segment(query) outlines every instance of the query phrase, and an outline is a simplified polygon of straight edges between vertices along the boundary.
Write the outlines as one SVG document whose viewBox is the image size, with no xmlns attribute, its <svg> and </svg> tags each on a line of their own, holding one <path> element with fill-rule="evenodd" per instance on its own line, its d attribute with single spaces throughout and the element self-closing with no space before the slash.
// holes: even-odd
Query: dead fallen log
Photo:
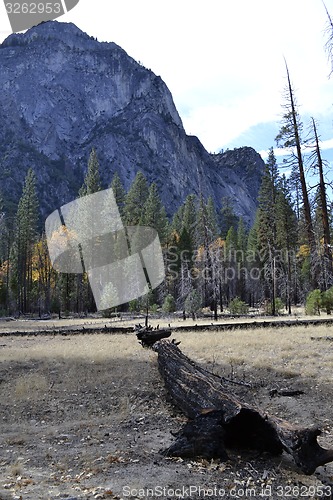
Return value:
<svg viewBox="0 0 333 500">
<path fill-rule="evenodd" d="M 184 355 L 174 343 L 163 340 L 154 345 L 154 349 L 158 354 L 158 362 L 161 375 L 174 403 L 179 407 L 190 420 L 177 434 L 176 442 L 164 453 L 169 456 L 217 458 L 224 460 L 228 459 L 227 449 L 238 448 L 257 450 L 274 454 L 280 454 L 284 451 L 291 455 L 298 466 L 305 474 L 311 474 L 320 466 L 333 461 L 333 450 L 325 450 L 318 444 L 317 439 L 321 432 L 316 428 L 299 428 L 283 420 L 262 413 L 246 404 L 239 401 L 228 393 L 224 392 L 221 379 L 212 374 Z"/>
</svg>

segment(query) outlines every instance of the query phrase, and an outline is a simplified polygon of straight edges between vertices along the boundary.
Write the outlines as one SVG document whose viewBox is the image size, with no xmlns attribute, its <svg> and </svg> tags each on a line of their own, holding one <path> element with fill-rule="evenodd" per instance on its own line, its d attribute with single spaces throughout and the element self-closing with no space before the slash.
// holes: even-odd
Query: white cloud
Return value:
<svg viewBox="0 0 333 500">
<path fill-rule="evenodd" d="M 326 140 L 320 142 L 320 148 L 322 152 L 325 151 L 333 149 L 333 138 Z M 282 148 L 274 148 L 274 154 L 277 158 L 280 157 L 285 157 L 289 155 L 290 151 L 286 149 Z M 314 150 L 315 146 L 314 144 L 309 144 L 306 146 L 302 146 L 302 150 L 304 154 L 309 154 Z M 259 151 L 259 153 L 262 157 L 264 159 L 268 158 L 268 154 L 269 150 L 263 150 Z"/>
</svg>

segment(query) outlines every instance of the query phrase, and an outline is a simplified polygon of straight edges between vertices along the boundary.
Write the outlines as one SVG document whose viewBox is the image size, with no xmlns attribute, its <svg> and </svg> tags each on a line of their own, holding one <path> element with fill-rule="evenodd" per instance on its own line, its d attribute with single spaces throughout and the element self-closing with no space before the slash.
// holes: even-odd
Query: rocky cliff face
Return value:
<svg viewBox="0 0 333 500">
<path fill-rule="evenodd" d="M 37 175 L 42 212 L 44 216 L 59 206 L 75 198 L 84 176 L 90 151 L 93 146 L 97 149 L 105 188 L 110 182 L 116 169 L 127 189 L 138 170 L 142 170 L 150 182 L 155 181 L 169 213 L 173 213 L 188 194 L 202 192 L 204 196 L 212 195 L 219 207 L 223 197 L 228 196 L 234 201 L 236 212 L 248 221 L 252 220 L 264 162 L 252 148 L 243 148 L 217 155 L 209 155 L 197 138 L 186 134 L 170 93 L 164 82 L 159 77 L 136 62 L 114 43 L 101 43 L 85 34 L 72 24 L 53 22 L 46 22 L 22 34 L 14 34 L 7 38 L 0 47 L 0 121 L 0 189 L 4 193 L 7 204 L 13 209 L 21 193 L 22 185 L 27 169 L 33 166 Z"/>
</svg>

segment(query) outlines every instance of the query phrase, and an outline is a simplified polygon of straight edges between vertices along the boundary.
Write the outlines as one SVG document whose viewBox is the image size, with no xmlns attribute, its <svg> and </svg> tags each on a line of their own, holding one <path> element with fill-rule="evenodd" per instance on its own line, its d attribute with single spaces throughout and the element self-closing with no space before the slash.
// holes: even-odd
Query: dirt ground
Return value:
<svg viewBox="0 0 333 500">
<path fill-rule="evenodd" d="M 288 455 L 273 457 L 267 454 L 230 450 L 228 462 L 166 458 L 159 452 L 168 448 L 174 439 L 173 435 L 186 421 L 183 416 L 170 402 L 157 369 L 157 354 L 138 345 L 135 334 L 110 335 L 98 333 L 72 336 L 7 336 L 0 339 L 0 500 L 17 499 L 28 500 L 133 498 L 256 498 L 267 499 L 290 498 L 333 498 L 333 464 L 318 468 L 315 475 L 306 476 L 299 471 Z M 332 336 L 333 327 L 300 328 L 222 332 L 176 333 L 184 353 L 226 379 L 225 388 L 256 407 L 298 424 L 319 426 L 323 431 L 320 441 L 323 446 L 333 448 L 332 370 L 333 366 Z M 271 397 L 270 390 L 286 388 L 301 390 L 305 393 L 297 397 L 279 396 Z M 245 381 L 250 387 L 234 384 Z"/>
</svg>

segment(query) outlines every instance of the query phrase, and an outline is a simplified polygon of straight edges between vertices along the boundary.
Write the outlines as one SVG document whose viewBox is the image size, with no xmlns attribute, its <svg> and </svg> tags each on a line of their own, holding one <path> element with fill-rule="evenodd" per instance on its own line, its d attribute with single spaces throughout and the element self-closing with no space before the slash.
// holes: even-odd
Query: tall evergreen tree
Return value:
<svg viewBox="0 0 333 500">
<path fill-rule="evenodd" d="M 207 210 L 207 219 L 208 231 L 211 240 L 216 240 L 214 239 L 218 237 L 219 231 L 217 219 L 217 215 L 214 202 L 212 197 L 210 195 L 208 198 L 206 210 Z"/>
<path fill-rule="evenodd" d="M 143 208 L 146 201 L 148 197 L 149 192 L 147 182 L 145 177 L 143 173 L 139 171 L 136 176 L 127 194 L 125 199 L 124 210 L 124 216 L 126 225 L 132 225 L 134 226 L 139 224 L 143 213 Z"/>
<path fill-rule="evenodd" d="M 257 210 L 254 223 L 249 232 L 247 240 L 246 259 L 248 274 L 249 277 L 247 281 L 247 290 L 249 294 L 249 304 L 254 307 L 256 303 L 261 302 L 262 296 L 262 290 L 260 277 L 261 277 L 262 268 L 262 264 L 260 256 L 259 247 L 259 237 L 258 239 L 259 225 L 258 210 Z"/>
<path fill-rule="evenodd" d="M 102 189 L 100 176 L 99 163 L 96 150 L 93 148 L 89 156 L 87 172 L 85 177 L 84 182 L 79 192 L 79 196 L 83 196 L 92 194 L 97 192 Z"/>
<path fill-rule="evenodd" d="M 145 202 L 143 207 L 143 211 L 142 215 L 140 219 L 140 225 L 152 227 L 158 232 L 160 239 L 161 243 L 165 242 L 168 232 L 168 221 L 165 209 L 162 203 L 155 183 L 152 183 L 149 188 L 147 200 Z"/>
<path fill-rule="evenodd" d="M 284 176 L 279 182 L 276 204 L 276 211 L 277 245 L 280 251 L 280 270 L 282 267 L 285 286 L 282 294 L 285 298 L 286 308 L 291 315 L 291 302 L 298 303 L 298 284 L 297 265 L 296 250 L 298 243 L 298 231 L 297 216 L 293 208 L 289 187 Z"/>
<path fill-rule="evenodd" d="M 87 171 L 83 184 L 79 191 L 79 196 L 81 197 L 93 194 L 101 190 L 102 186 L 100 176 L 100 168 L 96 150 L 93 147 L 89 157 Z M 95 310 L 95 303 L 86 272 L 82 275 L 78 274 L 76 278 L 77 284 L 77 295 L 76 299 L 77 305 L 77 311 L 80 312 L 87 309 L 91 310 Z M 82 217 L 82 213 L 80 214 L 80 218 L 84 219 L 87 226 L 86 231 L 88 235 L 93 222 L 91 219 L 92 216 L 91 207 L 87 206 L 87 217 Z M 67 288 L 68 280 L 66 279 L 62 282 L 65 283 Z M 66 299 L 65 302 L 68 303 L 70 299 Z"/>
<path fill-rule="evenodd" d="M 238 222 L 238 217 L 235 213 L 231 198 L 229 197 L 224 197 L 222 200 L 222 205 L 220 213 L 221 215 L 221 236 L 225 239 L 228 232 L 232 226 L 236 231 Z"/>
<path fill-rule="evenodd" d="M 124 214 L 124 209 L 126 194 L 126 192 L 120 179 L 119 174 L 115 172 L 111 183 L 110 188 L 112 188 L 117 206 L 119 210 L 120 215 L 123 216 Z"/>
<path fill-rule="evenodd" d="M 197 217 L 196 196 L 191 194 L 186 197 L 184 205 L 182 225 L 182 230 L 185 229 L 190 238 L 193 246 L 194 243 L 196 230 Z"/>
<path fill-rule="evenodd" d="M 199 199 L 199 203 L 195 225 L 195 235 L 196 247 L 201 247 L 207 248 L 210 241 L 210 237 L 208 229 L 207 207 L 204 200 L 202 194 Z"/>
<path fill-rule="evenodd" d="M 277 217 L 276 212 L 278 173 L 277 164 L 273 149 L 272 147 L 269 152 L 268 159 L 263 177 L 259 194 L 258 221 L 258 237 L 259 247 L 261 251 L 261 255 L 265 258 L 266 263 L 266 271 L 267 281 L 269 285 L 267 292 L 270 297 L 272 314 L 275 315 L 276 283 L 276 263 L 277 241 Z"/>
<path fill-rule="evenodd" d="M 226 268 L 225 273 L 225 291 L 228 303 L 232 299 L 236 296 L 237 290 L 237 238 L 237 232 L 233 224 L 229 229 L 226 236 L 225 241 L 225 264 Z"/>
<path fill-rule="evenodd" d="M 184 208 L 184 204 L 182 204 L 174 214 L 172 219 L 171 226 L 171 231 L 178 234 L 178 236 L 180 235 L 182 228 L 183 220 Z"/>
<path fill-rule="evenodd" d="M 237 253 L 236 257 L 237 263 L 237 288 L 236 292 L 237 296 L 241 298 L 241 300 L 246 301 L 246 270 L 247 272 L 246 265 L 247 235 L 247 231 L 242 217 L 240 216 L 237 231 Z"/>
<path fill-rule="evenodd" d="M 26 176 L 21 197 L 19 201 L 16 217 L 15 230 L 15 240 L 14 247 L 16 275 L 17 299 L 18 307 L 20 312 L 25 313 L 29 311 L 32 297 L 32 257 L 33 245 L 37 238 L 38 230 L 39 206 L 36 189 L 36 177 L 33 170 L 29 169 Z"/>
</svg>

